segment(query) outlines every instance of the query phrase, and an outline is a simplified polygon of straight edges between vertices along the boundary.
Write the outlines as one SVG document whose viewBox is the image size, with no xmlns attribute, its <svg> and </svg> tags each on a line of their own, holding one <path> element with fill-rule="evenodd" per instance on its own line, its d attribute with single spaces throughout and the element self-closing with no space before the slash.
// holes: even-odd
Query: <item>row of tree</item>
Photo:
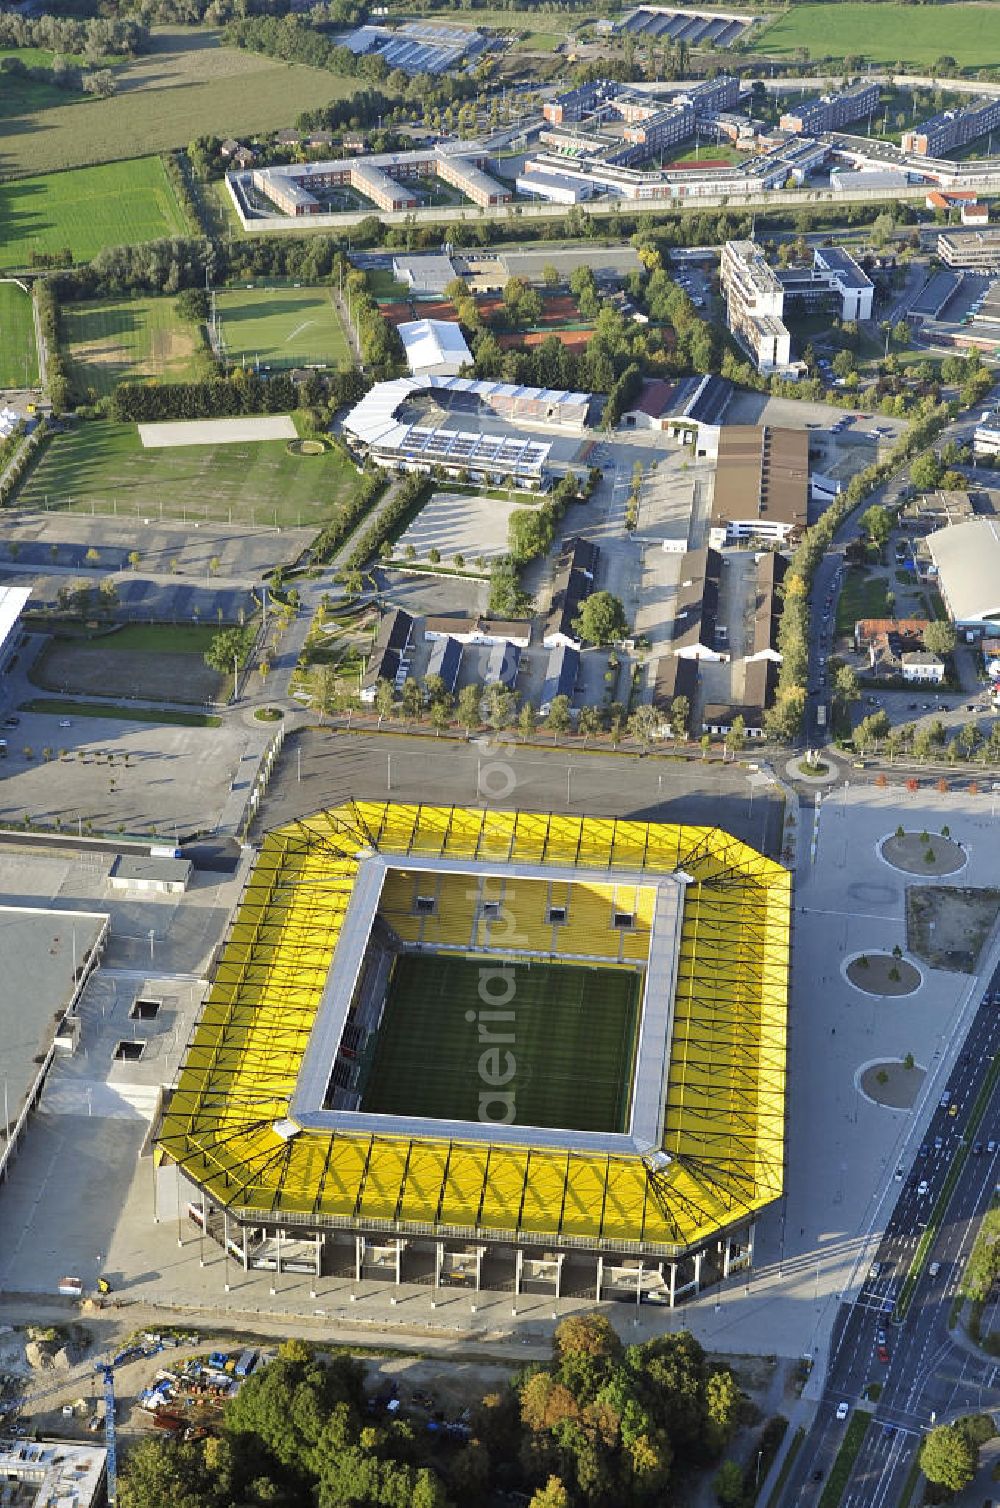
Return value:
<svg viewBox="0 0 1000 1508">
<path fill-rule="evenodd" d="M 235 1504 L 292 1508 L 309 1501 L 323 1508 L 440 1508 L 514 1498 L 534 1508 L 602 1508 L 625 1503 L 668 1508 L 689 1501 L 696 1475 L 717 1462 L 748 1407 L 729 1367 L 710 1363 L 697 1341 L 686 1331 L 625 1347 L 605 1317 L 585 1313 L 562 1321 L 555 1333 L 551 1366 L 531 1365 L 508 1387 L 472 1404 L 469 1430 L 429 1432 L 405 1412 L 383 1421 L 367 1412 L 361 1364 L 344 1355 L 318 1361 L 303 1342 L 285 1341 L 276 1359 L 255 1373 L 226 1404 L 221 1434 L 194 1443 L 146 1438 L 129 1451 L 121 1476 L 118 1498 L 123 1508 L 228 1508 Z"/>
<path fill-rule="evenodd" d="M 0 48 L 37 48 L 64 57 L 68 67 L 79 57 L 86 66 L 96 66 L 108 59 L 123 55 L 132 56 L 145 52 L 149 45 L 149 31 L 132 16 L 75 18 L 46 13 L 35 16 L 22 11 L 10 10 L 0 13 Z"/>
<path fill-rule="evenodd" d="M 281 373 L 266 377 L 241 368 L 228 378 L 217 377 L 206 381 L 171 384 L 122 383 L 117 386 L 112 396 L 110 408 L 111 417 L 118 422 L 138 422 L 263 414 L 287 413 L 297 406 L 296 386 L 289 376 Z"/>
</svg>

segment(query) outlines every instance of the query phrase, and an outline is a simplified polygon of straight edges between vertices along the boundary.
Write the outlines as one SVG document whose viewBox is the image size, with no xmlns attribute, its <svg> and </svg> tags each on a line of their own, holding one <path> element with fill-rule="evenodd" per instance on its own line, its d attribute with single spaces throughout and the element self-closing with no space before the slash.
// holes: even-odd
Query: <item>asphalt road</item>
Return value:
<svg viewBox="0 0 1000 1508">
<path fill-rule="evenodd" d="M 897 1169 L 893 1187 L 899 1195 L 867 1277 L 853 1304 L 842 1306 L 835 1325 L 826 1387 L 811 1430 L 787 1480 L 780 1508 L 803 1508 L 818 1501 L 843 1439 L 846 1423 L 836 1418 L 838 1405 L 857 1406 L 870 1382 L 882 1385 L 872 1420 L 841 1500 L 845 1508 L 895 1508 L 924 1431 L 935 1422 L 961 1413 L 1000 1408 L 1000 1366 L 976 1354 L 948 1324 L 954 1291 L 979 1223 L 1000 1177 L 1000 1089 L 994 1091 L 978 1129 L 966 1139 L 966 1124 L 993 1057 L 1000 1051 L 1000 968 L 983 994 L 954 1068 L 920 1144 Z M 900 1320 L 895 1309 L 912 1259 L 949 1170 L 967 1140 L 965 1159 L 905 1317 Z M 985 1145 L 994 1138 L 999 1144 L 991 1155 Z"/>
<path fill-rule="evenodd" d="M 748 770 L 730 764 L 627 754 L 611 755 L 533 745 L 493 744 L 485 737 L 468 741 L 404 735 L 307 731 L 290 735 L 257 818 L 261 831 L 347 799 L 417 801 L 621 817 L 721 827 L 775 857 L 781 848 L 783 801 L 777 787 L 748 779 Z"/>
</svg>

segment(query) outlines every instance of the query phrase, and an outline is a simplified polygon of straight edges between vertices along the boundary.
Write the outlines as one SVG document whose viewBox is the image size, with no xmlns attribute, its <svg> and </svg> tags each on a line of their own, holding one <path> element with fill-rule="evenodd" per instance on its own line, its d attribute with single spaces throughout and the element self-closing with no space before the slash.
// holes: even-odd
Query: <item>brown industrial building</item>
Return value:
<svg viewBox="0 0 1000 1508">
<path fill-rule="evenodd" d="M 806 527 L 808 516 L 809 477 L 808 460 L 809 438 L 806 430 L 779 429 L 768 426 L 735 425 L 724 427 L 720 433 L 710 525 L 710 543 L 717 549 L 724 544 L 753 539 L 779 544 L 794 542 Z"/>
</svg>

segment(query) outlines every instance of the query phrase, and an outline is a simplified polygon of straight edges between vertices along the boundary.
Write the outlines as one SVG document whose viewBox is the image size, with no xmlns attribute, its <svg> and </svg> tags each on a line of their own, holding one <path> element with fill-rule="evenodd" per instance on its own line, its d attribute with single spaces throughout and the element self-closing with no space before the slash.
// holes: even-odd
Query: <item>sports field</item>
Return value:
<svg viewBox="0 0 1000 1508">
<path fill-rule="evenodd" d="M 31 299 L 17 284 L 0 282 L 0 389 L 30 387 L 36 385 L 38 380 L 38 368 Z"/>
<path fill-rule="evenodd" d="M 216 303 L 227 355 L 231 361 L 273 369 L 307 366 L 348 367 L 351 363 L 351 356 L 344 331 L 332 301 L 330 290 L 325 288 L 262 288 L 224 291 L 216 295 Z"/>
<path fill-rule="evenodd" d="M 208 372 L 207 352 L 203 357 L 200 336 L 194 326 L 178 317 L 172 297 L 146 297 L 63 303 L 61 307 L 61 325 L 69 375 L 76 395 L 83 399 L 91 388 L 97 397 L 108 395 L 119 381 L 158 378 L 171 382 L 194 380 Z"/>
<path fill-rule="evenodd" d="M 352 78 L 222 45 L 218 31 L 177 25 L 151 28 L 149 51 L 116 67 L 117 93 L 107 100 L 69 94 L 40 84 L 18 91 L 13 110 L 0 109 L 7 122 L 0 150 L 0 171 L 37 173 L 179 148 L 199 135 L 242 136 L 287 126 L 300 112 L 352 94 L 358 83 Z M 5 81 L 0 98 L 10 86 Z"/>
<path fill-rule="evenodd" d="M 312 458 L 289 454 L 284 441 L 143 450 L 136 425 L 92 421 L 54 436 L 18 494 L 19 505 L 31 509 L 66 509 L 78 512 L 117 513 L 125 516 L 305 527 L 325 523 L 357 485 L 357 471 L 334 450 Z"/>
<path fill-rule="evenodd" d="M 514 1075 L 502 1090 L 513 1097 L 513 1124 L 604 1132 L 623 1131 L 628 1118 L 641 979 L 635 972 L 524 961 L 511 966 L 514 994 L 503 1008 L 514 1013 L 501 1029 L 514 1040 L 499 1038 L 500 1025 L 484 1022 L 501 1052 L 499 1076 L 505 1076 L 507 1051 L 515 1061 Z M 479 961 L 441 956 L 403 956 L 397 960 L 362 1102 L 363 1112 L 480 1121 L 481 1094 L 500 1093 L 481 1076 L 480 1061 L 488 1038 L 480 1035 L 479 1012 L 486 1010 L 479 990 L 483 968 Z M 499 1104 L 485 1114 L 500 1119 L 504 1113 Z"/>
<path fill-rule="evenodd" d="M 945 54 L 953 58 L 960 69 L 968 67 L 987 68 L 1000 66 L 1000 3 L 905 6 L 859 3 L 854 0 L 838 0 L 837 4 L 796 5 L 784 11 L 767 30 L 753 32 L 749 51 L 781 57 L 793 55 L 799 48 L 807 49 L 810 60 L 839 59 L 849 54 L 875 64 L 903 65 L 925 69 Z"/>
<path fill-rule="evenodd" d="M 68 246 L 77 261 L 89 261 L 105 246 L 123 245 L 188 233 L 186 222 L 159 157 L 147 157 L 72 171 L 10 181 L 0 186 L 0 267 L 27 266 L 30 251 L 57 252 Z"/>
</svg>

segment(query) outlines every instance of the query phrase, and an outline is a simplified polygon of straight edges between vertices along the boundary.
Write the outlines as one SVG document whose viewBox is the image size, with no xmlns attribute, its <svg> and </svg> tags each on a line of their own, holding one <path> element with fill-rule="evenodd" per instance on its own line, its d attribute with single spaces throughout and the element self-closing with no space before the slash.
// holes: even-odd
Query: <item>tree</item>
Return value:
<svg viewBox="0 0 1000 1508">
<path fill-rule="evenodd" d="M 457 717 L 460 724 L 468 731 L 480 726 L 481 722 L 480 704 L 482 695 L 481 688 L 478 684 L 474 683 L 463 688 L 459 694 L 457 706 Z"/>
<path fill-rule="evenodd" d="M 601 710 L 598 706 L 586 705 L 580 709 L 578 719 L 578 730 L 585 740 L 602 732 L 603 722 Z"/>
<path fill-rule="evenodd" d="M 537 1489 L 530 1501 L 529 1508 L 570 1508 L 571 1499 L 562 1481 L 557 1476 L 550 1476 L 544 1486 Z"/>
<path fill-rule="evenodd" d="M 375 699 L 375 709 L 380 721 L 387 718 L 391 717 L 395 708 L 395 687 L 389 680 L 380 680 L 376 688 Z"/>
<path fill-rule="evenodd" d="M 670 720 L 671 730 L 675 739 L 679 740 L 686 740 L 688 736 L 691 711 L 689 699 L 683 695 L 678 695 L 673 698 L 670 708 Z"/>
<path fill-rule="evenodd" d="M 648 745 L 658 735 L 661 722 L 660 716 L 651 704 L 641 704 L 635 708 L 628 721 L 628 728 L 629 736 L 644 745 Z"/>
<path fill-rule="evenodd" d="M 569 696 L 563 695 L 557 695 L 552 700 L 546 719 L 546 726 L 555 736 L 567 731 L 571 724 Z"/>
<path fill-rule="evenodd" d="M 737 1462 L 727 1459 L 722 1464 L 713 1481 L 713 1488 L 720 1508 L 741 1508 L 744 1502 L 743 1473 Z"/>
<path fill-rule="evenodd" d="M 734 719 L 728 732 L 725 736 L 725 746 L 734 757 L 745 747 L 746 738 L 745 719 L 739 713 Z"/>
<path fill-rule="evenodd" d="M 946 1488 L 953 1492 L 959 1492 L 973 1480 L 978 1466 L 978 1451 L 966 1436 L 956 1425 L 943 1425 L 932 1430 L 923 1442 L 920 1454 L 920 1467 L 929 1481 Z"/>
<path fill-rule="evenodd" d="M 932 449 L 915 458 L 910 467 L 910 479 L 913 486 L 919 492 L 931 491 L 939 486 L 944 468 L 937 454 Z"/>
<path fill-rule="evenodd" d="M 532 736 L 536 725 L 536 715 L 532 706 L 526 703 L 521 709 L 518 719 L 518 730 L 522 739 L 526 740 Z"/>
<path fill-rule="evenodd" d="M 862 528 L 873 545 L 880 550 L 884 547 L 891 533 L 892 527 L 892 519 L 887 509 L 879 504 L 874 504 L 865 511 L 860 520 Z"/>
<path fill-rule="evenodd" d="M 552 263 L 547 263 L 543 265 L 542 273 L 542 277 L 545 287 L 550 290 L 555 288 L 559 285 L 560 277 L 559 273 L 556 267 Z"/>
<path fill-rule="evenodd" d="M 935 620 L 929 622 L 922 635 L 923 646 L 926 650 L 943 658 L 952 653 L 956 647 L 957 639 L 957 634 L 953 625 L 945 620 Z"/>
<path fill-rule="evenodd" d="M 860 684 L 857 674 L 850 665 L 842 665 L 837 670 L 834 682 L 834 696 L 836 700 L 846 705 L 858 700 L 860 693 Z"/>
<path fill-rule="evenodd" d="M 610 592 L 603 590 L 593 593 L 585 599 L 580 613 L 574 621 L 573 627 L 582 639 L 593 645 L 602 646 L 621 640 L 628 633 L 628 623 L 622 602 Z"/>
<path fill-rule="evenodd" d="M 205 663 L 222 674 L 230 672 L 235 664 L 241 668 L 246 664 L 252 650 L 255 638 L 255 631 L 248 627 L 240 628 L 235 627 L 221 631 L 214 635 L 203 655 Z"/>
<path fill-rule="evenodd" d="M 411 676 L 404 681 L 401 694 L 402 708 L 405 717 L 411 720 L 417 719 L 423 708 L 423 695 L 417 680 Z"/>
</svg>

